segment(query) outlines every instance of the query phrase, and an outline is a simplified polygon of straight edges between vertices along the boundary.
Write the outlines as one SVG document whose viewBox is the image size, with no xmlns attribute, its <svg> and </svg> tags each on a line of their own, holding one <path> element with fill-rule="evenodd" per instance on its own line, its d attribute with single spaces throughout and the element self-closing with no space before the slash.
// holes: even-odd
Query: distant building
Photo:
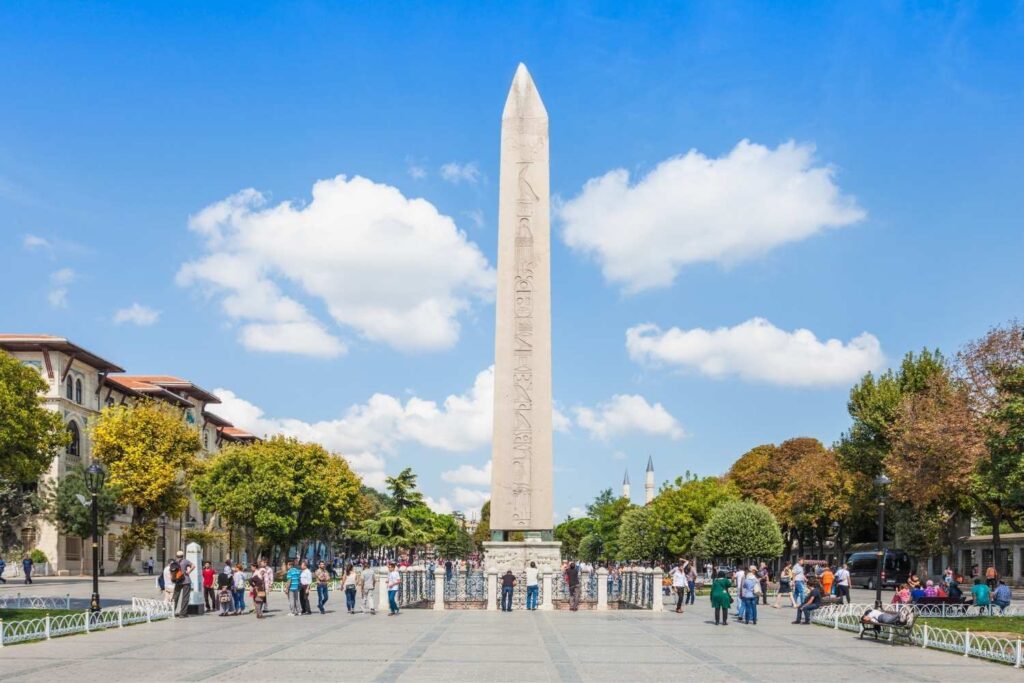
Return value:
<svg viewBox="0 0 1024 683">
<path fill-rule="evenodd" d="M 648 504 L 652 502 L 655 496 L 655 485 L 653 461 L 650 455 L 647 465 L 645 479 L 645 504 Z"/>
<path fill-rule="evenodd" d="M 622 498 L 629 500 L 631 497 L 631 487 L 628 473 L 627 469 L 624 474 L 624 477 L 622 485 Z"/>
</svg>

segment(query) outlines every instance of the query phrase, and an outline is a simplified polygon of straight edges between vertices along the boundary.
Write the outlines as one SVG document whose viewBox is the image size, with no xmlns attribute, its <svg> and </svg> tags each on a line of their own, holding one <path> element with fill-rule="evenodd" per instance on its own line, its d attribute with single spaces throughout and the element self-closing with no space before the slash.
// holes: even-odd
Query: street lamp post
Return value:
<svg viewBox="0 0 1024 683">
<path fill-rule="evenodd" d="M 161 569 L 160 567 L 162 573 L 164 567 L 167 563 L 167 543 L 166 530 L 169 519 L 166 514 L 165 514 L 160 517 L 160 523 L 162 531 L 162 546 Z"/>
<path fill-rule="evenodd" d="M 883 472 L 873 481 L 878 492 L 878 542 L 877 547 L 876 590 L 875 609 L 882 609 L 882 587 L 885 551 L 884 546 L 885 509 L 887 488 L 891 481 Z"/>
<path fill-rule="evenodd" d="M 91 496 L 92 548 L 93 578 L 93 587 L 90 605 L 90 612 L 100 612 L 100 602 L 98 581 L 99 567 L 99 537 L 98 496 L 103 487 L 105 476 L 104 470 L 97 464 L 93 463 L 85 470 L 85 481 L 87 489 Z"/>
</svg>

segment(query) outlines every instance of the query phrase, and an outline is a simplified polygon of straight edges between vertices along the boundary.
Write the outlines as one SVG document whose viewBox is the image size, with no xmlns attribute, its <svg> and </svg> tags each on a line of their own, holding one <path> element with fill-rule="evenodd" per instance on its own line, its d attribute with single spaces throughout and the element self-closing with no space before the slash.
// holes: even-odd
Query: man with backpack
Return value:
<svg viewBox="0 0 1024 683">
<path fill-rule="evenodd" d="M 195 568 L 193 563 L 184 557 L 184 552 L 179 550 L 176 554 L 176 558 L 169 564 L 169 573 L 174 590 L 172 601 L 175 606 L 177 617 L 184 618 L 188 616 L 188 610 L 191 591 L 191 575 Z"/>
</svg>

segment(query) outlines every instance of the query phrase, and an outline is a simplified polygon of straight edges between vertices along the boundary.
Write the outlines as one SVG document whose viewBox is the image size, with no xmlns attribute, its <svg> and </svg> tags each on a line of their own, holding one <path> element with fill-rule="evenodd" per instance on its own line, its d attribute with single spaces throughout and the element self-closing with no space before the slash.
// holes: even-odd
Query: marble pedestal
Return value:
<svg viewBox="0 0 1024 683">
<path fill-rule="evenodd" d="M 494 541 L 483 543 L 484 549 L 484 567 L 486 571 L 495 570 L 502 574 L 509 569 L 516 573 L 524 572 L 531 561 L 535 562 L 538 569 L 544 570 L 546 566 L 550 570 L 559 571 L 561 566 L 561 542 L 541 541 Z"/>
</svg>

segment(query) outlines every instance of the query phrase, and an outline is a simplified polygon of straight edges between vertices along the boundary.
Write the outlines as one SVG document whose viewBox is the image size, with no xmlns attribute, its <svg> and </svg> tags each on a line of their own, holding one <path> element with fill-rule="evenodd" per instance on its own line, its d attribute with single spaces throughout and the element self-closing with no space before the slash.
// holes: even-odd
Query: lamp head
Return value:
<svg viewBox="0 0 1024 683">
<path fill-rule="evenodd" d="M 883 473 L 875 478 L 874 483 L 875 486 L 881 488 L 887 487 L 892 481 Z"/>
<path fill-rule="evenodd" d="M 90 494 L 96 495 L 102 489 L 105 479 L 105 472 L 98 464 L 94 462 L 85 471 L 85 479 L 86 487 Z"/>
</svg>

